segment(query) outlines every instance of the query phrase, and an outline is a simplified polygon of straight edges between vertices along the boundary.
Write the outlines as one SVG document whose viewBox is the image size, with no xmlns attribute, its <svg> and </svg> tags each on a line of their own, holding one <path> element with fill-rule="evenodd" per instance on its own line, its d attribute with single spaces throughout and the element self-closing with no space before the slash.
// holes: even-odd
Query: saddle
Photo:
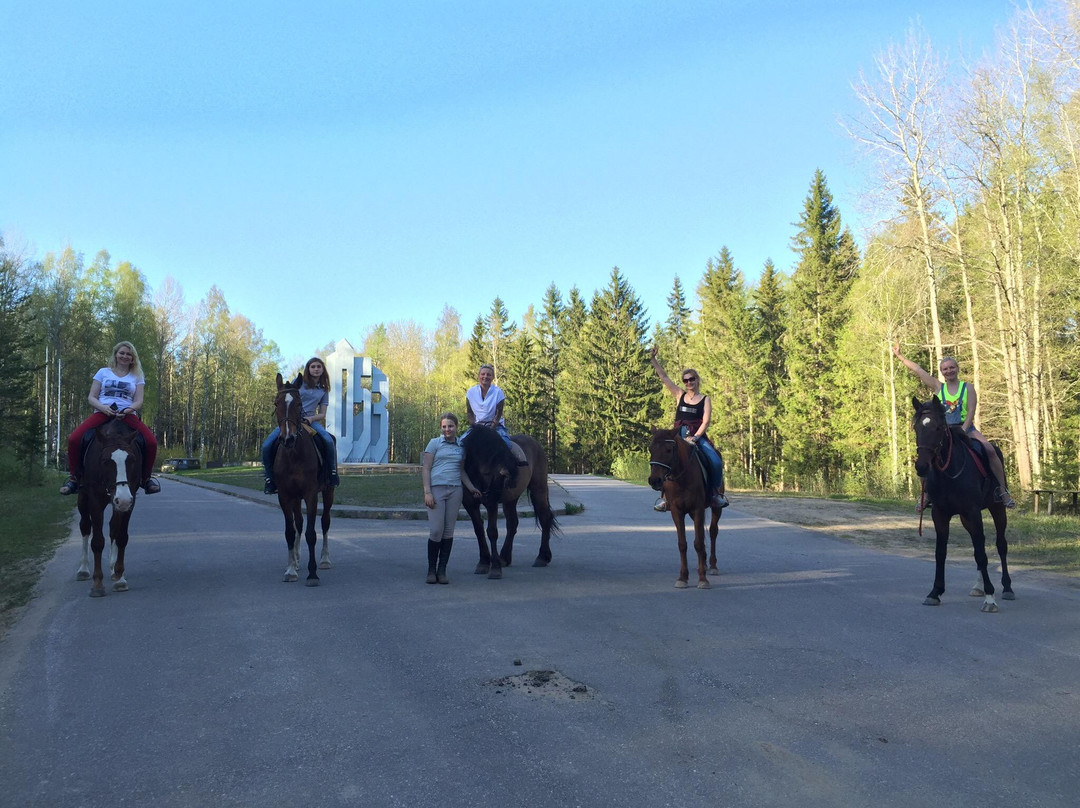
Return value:
<svg viewBox="0 0 1080 808">
<path fill-rule="evenodd" d="M 972 440 L 962 429 L 954 429 L 954 436 L 958 441 L 969 453 L 981 477 L 985 479 L 989 476 L 989 459 L 987 455 L 985 446 L 979 441 Z"/>
<path fill-rule="evenodd" d="M 718 481 L 714 480 L 711 463 L 708 460 L 703 449 L 695 443 L 691 445 L 691 456 L 697 463 L 700 469 L 708 491 L 712 491 L 717 487 Z M 683 426 L 679 430 L 680 437 L 685 438 L 688 431 L 687 427 Z"/>
<path fill-rule="evenodd" d="M 311 424 L 302 421 L 301 428 L 311 439 L 316 448 L 317 466 L 317 477 L 320 482 L 326 482 L 328 477 L 329 465 L 326 454 L 329 448 L 324 445 L 318 433 Z M 279 436 L 274 446 L 274 456 L 276 456 L 277 450 L 282 444 L 282 438 Z M 336 445 L 336 436 L 329 432 L 332 440 Z"/>
</svg>

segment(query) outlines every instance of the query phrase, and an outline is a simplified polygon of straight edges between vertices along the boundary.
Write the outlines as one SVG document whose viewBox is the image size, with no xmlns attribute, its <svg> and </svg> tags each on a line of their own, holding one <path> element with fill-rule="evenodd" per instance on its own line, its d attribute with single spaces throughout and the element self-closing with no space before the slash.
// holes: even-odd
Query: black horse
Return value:
<svg viewBox="0 0 1080 808">
<path fill-rule="evenodd" d="M 533 567 L 545 567 L 551 562 L 550 538 L 559 528 L 549 501 L 547 482 L 548 470 L 546 455 L 539 443 L 530 436 L 521 434 L 512 436 L 512 440 L 522 448 L 529 462 L 528 466 L 518 466 L 513 454 L 501 436 L 491 427 L 475 425 L 468 431 L 465 446 L 464 469 L 481 494 L 479 501 L 466 492 L 463 504 L 472 521 L 479 547 L 479 561 L 474 572 L 495 579 L 502 577 L 502 568 L 512 564 L 513 542 L 519 522 L 516 502 L 527 488 L 537 524 L 541 530 L 541 545 Z M 506 524 L 506 534 L 502 550 L 498 550 L 497 512 L 501 501 Z M 483 520 L 480 513 L 481 504 L 487 511 L 486 542 Z"/>
<path fill-rule="evenodd" d="M 998 612 L 998 606 L 994 598 L 995 589 L 989 577 L 982 510 L 990 510 L 996 530 L 996 543 L 1002 571 L 1002 599 L 1015 600 L 1007 565 L 1007 544 L 1006 539 L 1007 513 L 1004 504 L 995 498 L 996 481 L 992 471 L 960 427 L 950 427 L 945 420 L 945 410 L 937 397 L 925 403 L 912 396 L 914 411 L 913 423 L 917 447 L 915 471 L 924 481 L 926 494 L 932 503 L 931 511 L 936 533 L 936 570 L 933 588 L 924 601 L 924 605 L 940 605 L 940 596 L 945 591 L 944 576 L 951 516 L 959 515 L 962 524 L 971 536 L 976 564 L 981 577 L 981 584 L 977 581 L 970 594 L 984 597 L 982 612 Z M 994 446 L 999 458 L 1002 453 Z"/>
</svg>

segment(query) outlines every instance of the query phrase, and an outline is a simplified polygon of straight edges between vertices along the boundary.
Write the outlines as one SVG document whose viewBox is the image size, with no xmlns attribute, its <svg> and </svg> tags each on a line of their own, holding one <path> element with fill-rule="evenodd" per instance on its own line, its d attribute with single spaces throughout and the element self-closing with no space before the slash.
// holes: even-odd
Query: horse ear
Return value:
<svg viewBox="0 0 1080 808">
<path fill-rule="evenodd" d="M 279 371 L 276 375 L 276 384 L 279 391 L 283 386 L 283 377 Z"/>
<path fill-rule="evenodd" d="M 293 383 L 293 386 L 298 388 L 302 386 L 304 379 L 303 373 L 299 371 Z"/>
<path fill-rule="evenodd" d="M 655 437 L 655 436 L 659 430 L 657 429 L 659 428 L 654 425 L 650 427 L 650 431 L 651 435 Z"/>
<path fill-rule="evenodd" d="M 912 395 L 912 400 L 913 407 L 916 411 L 920 408 L 921 404 L 920 400 L 916 396 Z"/>
</svg>

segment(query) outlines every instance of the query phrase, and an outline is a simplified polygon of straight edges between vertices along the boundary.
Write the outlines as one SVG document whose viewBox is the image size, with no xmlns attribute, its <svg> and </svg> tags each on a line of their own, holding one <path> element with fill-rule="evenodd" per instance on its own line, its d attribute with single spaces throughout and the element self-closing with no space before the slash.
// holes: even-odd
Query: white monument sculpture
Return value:
<svg viewBox="0 0 1080 808">
<path fill-rule="evenodd" d="M 325 428 L 336 436 L 339 461 L 343 463 L 388 463 L 389 414 L 387 409 L 389 386 L 387 376 L 374 366 L 371 359 L 361 356 L 347 340 L 343 339 L 336 344 L 334 352 L 325 357 L 325 364 L 331 387 Z"/>
</svg>

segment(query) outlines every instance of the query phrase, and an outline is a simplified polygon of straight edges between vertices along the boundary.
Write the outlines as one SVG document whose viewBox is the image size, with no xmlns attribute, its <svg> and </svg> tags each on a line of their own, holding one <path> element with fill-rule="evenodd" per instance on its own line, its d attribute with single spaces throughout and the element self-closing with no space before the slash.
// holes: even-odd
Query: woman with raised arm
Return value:
<svg viewBox="0 0 1080 808">
<path fill-rule="evenodd" d="M 957 360 L 950 356 L 944 357 L 939 366 L 944 382 L 935 377 L 916 363 L 903 356 L 898 342 L 892 349 L 897 358 L 929 388 L 941 402 L 945 409 L 947 424 L 959 425 L 968 436 L 983 445 L 988 461 L 998 483 L 998 499 L 1008 508 L 1016 508 L 1016 503 L 1009 492 L 1006 484 L 1004 468 L 995 448 L 974 426 L 973 421 L 977 405 L 977 396 L 974 387 L 958 379 L 959 371 Z M 922 511 L 929 504 L 922 497 L 916 509 Z"/>
<path fill-rule="evenodd" d="M 702 449 L 711 466 L 716 487 L 711 503 L 712 507 L 725 508 L 729 503 L 725 495 L 722 458 L 707 436 L 707 429 L 711 420 L 711 398 L 700 392 L 700 377 L 696 370 L 690 368 L 684 369 L 680 377 L 686 389 L 681 388 L 671 380 L 657 358 L 658 349 L 654 346 L 650 352 L 650 362 L 664 386 L 677 400 L 674 425 L 676 430 L 686 427 L 686 441 L 697 445 Z M 666 511 L 668 507 L 662 496 L 654 506 L 655 510 Z"/>
</svg>

